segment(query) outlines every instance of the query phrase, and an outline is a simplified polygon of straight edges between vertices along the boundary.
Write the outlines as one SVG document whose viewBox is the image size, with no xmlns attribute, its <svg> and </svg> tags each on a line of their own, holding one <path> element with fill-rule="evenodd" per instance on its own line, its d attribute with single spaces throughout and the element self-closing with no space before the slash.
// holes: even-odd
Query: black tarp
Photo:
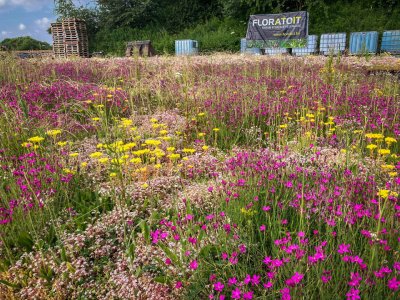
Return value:
<svg viewBox="0 0 400 300">
<path fill-rule="evenodd" d="M 288 48 L 305 46 L 308 35 L 308 13 L 305 11 L 301 11 L 297 12 L 292 12 L 276 14 L 251 15 L 249 20 L 246 38 L 248 41 L 254 44 L 260 44 L 266 47 L 284 47 Z"/>
</svg>

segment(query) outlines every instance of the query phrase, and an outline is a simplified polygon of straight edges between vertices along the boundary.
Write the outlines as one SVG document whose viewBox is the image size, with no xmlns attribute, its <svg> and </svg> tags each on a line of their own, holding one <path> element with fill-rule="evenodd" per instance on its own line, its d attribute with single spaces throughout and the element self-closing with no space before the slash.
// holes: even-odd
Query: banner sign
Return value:
<svg viewBox="0 0 400 300">
<path fill-rule="evenodd" d="M 300 11 L 298 12 L 294 12 L 275 14 L 255 15 L 251 15 L 249 20 L 246 38 L 248 42 L 248 47 L 266 48 L 277 47 L 286 48 L 305 47 L 307 43 L 308 31 L 308 13 L 304 11 Z"/>
</svg>

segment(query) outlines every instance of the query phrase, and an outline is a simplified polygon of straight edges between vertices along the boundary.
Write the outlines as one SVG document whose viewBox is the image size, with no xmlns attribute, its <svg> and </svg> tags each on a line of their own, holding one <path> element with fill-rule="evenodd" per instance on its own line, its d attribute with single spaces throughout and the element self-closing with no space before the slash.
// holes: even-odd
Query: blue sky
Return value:
<svg viewBox="0 0 400 300">
<path fill-rule="evenodd" d="M 6 38 L 21 36 L 31 36 L 36 39 L 50 43 L 52 43 L 52 39 L 51 35 L 47 33 L 47 28 L 49 28 L 51 22 L 55 22 L 56 18 L 54 14 L 54 0 L 0 0 L 0 41 Z M 79 4 L 84 4 L 90 1 L 82 0 L 75 0 Z"/>
</svg>

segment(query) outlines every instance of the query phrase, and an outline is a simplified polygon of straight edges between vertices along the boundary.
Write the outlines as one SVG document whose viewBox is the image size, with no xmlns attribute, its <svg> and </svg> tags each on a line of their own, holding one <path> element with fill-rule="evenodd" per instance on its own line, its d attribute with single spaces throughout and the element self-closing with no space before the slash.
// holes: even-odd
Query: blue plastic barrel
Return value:
<svg viewBox="0 0 400 300">
<path fill-rule="evenodd" d="M 176 40 L 175 43 L 175 51 L 176 55 L 194 55 L 198 54 L 198 42 L 194 40 Z"/>
<path fill-rule="evenodd" d="M 396 53 L 400 53 L 400 30 L 394 30 L 392 31 L 384 31 L 383 34 L 382 38 L 381 51 L 383 52 Z"/>
<path fill-rule="evenodd" d="M 293 48 L 292 53 L 297 56 L 301 56 L 315 54 L 317 53 L 318 40 L 318 36 L 316 35 L 309 35 L 307 39 L 307 46 L 302 48 Z"/>
<path fill-rule="evenodd" d="M 371 32 L 354 32 L 350 34 L 350 47 L 349 45 L 350 54 L 356 55 L 357 54 L 371 53 L 376 54 L 377 50 L 378 42 L 378 32 L 374 31 L 369 31 Z"/>
<path fill-rule="evenodd" d="M 320 52 L 324 55 L 329 55 L 331 54 L 336 55 L 340 52 L 344 51 L 346 47 L 346 33 L 331 33 L 329 34 L 323 34 L 321 35 L 320 46 Z"/>
</svg>

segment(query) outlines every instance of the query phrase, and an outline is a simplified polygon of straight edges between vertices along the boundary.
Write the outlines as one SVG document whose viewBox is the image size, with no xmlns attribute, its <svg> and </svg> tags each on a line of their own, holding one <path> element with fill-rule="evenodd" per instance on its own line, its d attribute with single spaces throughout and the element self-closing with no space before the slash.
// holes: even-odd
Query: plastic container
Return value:
<svg viewBox="0 0 400 300">
<path fill-rule="evenodd" d="M 324 55 L 332 55 L 330 54 L 336 55 L 345 51 L 346 45 L 346 33 L 332 33 L 328 34 L 323 34 L 321 35 L 320 46 L 320 53 Z"/>
<path fill-rule="evenodd" d="M 385 31 L 383 32 L 381 48 L 381 52 L 386 52 L 398 54 L 400 53 L 400 30 L 395 30 L 393 31 Z"/>
<path fill-rule="evenodd" d="M 375 54 L 377 53 L 378 43 L 378 32 L 376 31 L 373 31 L 369 32 L 354 32 L 350 34 L 350 44 L 349 46 L 350 54 L 354 55 L 361 54 L 370 53 Z"/>
<path fill-rule="evenodd" d="M 292 49 L 292 53 L 297 56 L 302 56 L 307 55 L 316 54 L 318 49 L 318 36 L 316 35 L 309 35 L 307 39 L 307 46 L 302 48 L 294 48 Z"/>
<path fill-rule="evenodd" d="M 198 42 L 194 40 L 176 40 L 175 43 L 175 54 L 178 55 L 197 55 L 199 46 L 198 47 Z"/>
<path fill-rule="evenodd" d="M 288 50 L 285 48 L 265 48 L 264 51 L 265 55 L 275 55 L 284 54 L 288 53 Z"/>
</svg>

